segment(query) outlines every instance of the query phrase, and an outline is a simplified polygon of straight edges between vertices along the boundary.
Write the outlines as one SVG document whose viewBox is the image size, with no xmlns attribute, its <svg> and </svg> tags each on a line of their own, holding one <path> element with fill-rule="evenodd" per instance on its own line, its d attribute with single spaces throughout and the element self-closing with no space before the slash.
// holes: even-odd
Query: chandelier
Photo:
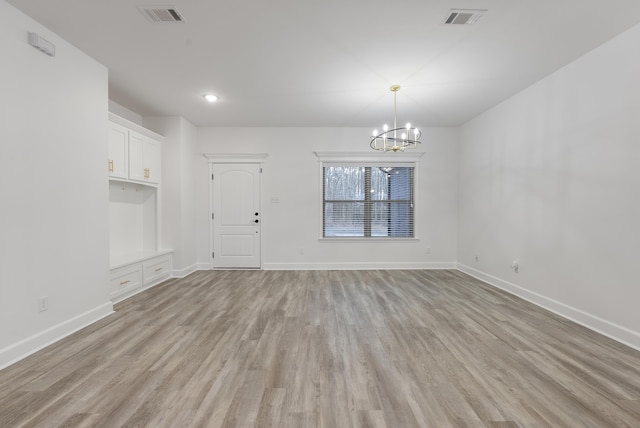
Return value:
<svg viewBox="0 0 640 428">
<path fill-rule="evenodd" d="M 397 104 L 396 99 L 397 93 L 400 89 L 400 85 L 392 85 L 390 88 L 394 95 L 394 116 L 393 129 L 391 129 L 385 124 L 381 133 L 376 130 L 373 131 L 372 138 L 370 142 L 370 147 L 375 150 L 382 151 L 391 151 L 395 152 L 400 151 L 405 151 L 406 148 L 415 149 L 420 142 L 421 131 L 407 123 L 404 128 L 398 128 L 396 115 L 397 111 Z"/>
</svg>

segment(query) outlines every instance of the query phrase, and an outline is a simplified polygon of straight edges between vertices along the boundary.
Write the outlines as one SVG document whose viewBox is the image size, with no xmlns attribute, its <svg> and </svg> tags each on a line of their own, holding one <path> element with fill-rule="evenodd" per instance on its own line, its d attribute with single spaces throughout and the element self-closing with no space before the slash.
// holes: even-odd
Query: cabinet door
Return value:
<svg viewBox="0 0 640 428">
<path fill-rule="evenodd" d="M 147 181 L 144 160 L 143 151 L 145 140 L 145 136 L 129 130 L 129 178 L 132 180 L 143 181 Z"/>
<path fill-rule="evenodd" d="M 161 167 L 160 154 L 160 143 L 135 132 L 129 130 L 129 179 L 149 183 L 159 184 L 160 180 L 160 171 Z"/>
<path fill-rule="evenodd" d="M 143 146 L 143 160 L 146 176 L 146 181 L 154 183 L 159 183 L 161 174 L 161 147 L 159 142 L 150 139 L 146 139 Z"/>
<path fill-rule="evenodd" d="M 125 128 L 116 124 L 110 124 L 109 133 L 109 149 L 108 170 L 111 177 L 121 178 L 125 179 L 128 178 L 128 173 L 127 169 L 128 161 L 128 130 Z"/>
</svg>

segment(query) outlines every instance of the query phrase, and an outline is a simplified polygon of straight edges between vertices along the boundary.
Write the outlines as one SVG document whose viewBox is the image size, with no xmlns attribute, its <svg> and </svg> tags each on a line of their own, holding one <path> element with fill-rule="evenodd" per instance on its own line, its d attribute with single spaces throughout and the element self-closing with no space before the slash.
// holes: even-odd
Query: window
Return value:
<svg viewBox="0 0 640 428">
<path fill-rule="evenodd" d="M 356 165 L 342 166 L 331 166 L 324 164 L 323 169 L 323 238 L 346 237 L 391 237 L 414 238 L 414 167 L 398 166 L 360 166 Z"/>
</svg>

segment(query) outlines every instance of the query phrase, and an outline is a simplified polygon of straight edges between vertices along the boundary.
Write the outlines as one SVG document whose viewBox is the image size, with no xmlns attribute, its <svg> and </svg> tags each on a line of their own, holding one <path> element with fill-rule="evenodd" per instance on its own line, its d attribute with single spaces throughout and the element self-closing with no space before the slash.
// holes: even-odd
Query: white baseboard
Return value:
<svg viewBox="0 0 640 428">
<path fill-rule="evenodd" d="M 109 302 L 77 316 L 29 337 L 0 350 L 0 369 L 4 368 L 30 355 L 95 322 L 113 313 L 113 304 Z"/>
<path fill-rule="evenodd" d="M 387 270 L 417 270 L 440 269 L 457 269 L 457 262 L 346 262 L 344 263 L 264 263 L 262 268 L 265 270 L 378 270 L 382 269 Z"/>
<path fill-rule="evenodd" d="M 174 278 L 183 278 L 194 272 L 198 270 L 200 270 L 198 264 L 194 264 L 192 265 L 182 269 L 173 269 L 171 273 L 171 277 Z M 209 268 L 209 266 L 206 267 Z"/>
<path fill-rule="evenodd" d="M 635 349 L 640 350 L 640 333 L 634 331 L 578 309 L 535 292 L 531 291 L 509 282 L 477 270 L 471 267 L 462 264 L 458 264 L 457 269 L 490 285 L 517 296 L 527 301 L 583 326 L 619 342 Z"/>
<path fill-rule="evenodd" d="M 200 271 L 203 270 L 212 270 L 211 263 L 205 262 L 200 262 L 196 264 L 196 270 Z"/>
</svg>

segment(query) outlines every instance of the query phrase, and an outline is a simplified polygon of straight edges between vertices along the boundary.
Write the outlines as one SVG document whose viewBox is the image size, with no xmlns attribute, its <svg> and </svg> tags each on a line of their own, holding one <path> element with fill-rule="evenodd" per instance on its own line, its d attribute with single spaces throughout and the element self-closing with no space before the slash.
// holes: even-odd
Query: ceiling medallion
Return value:
<svg viewBox="0 0 640 428">
<path fill-rule="evenodd" d="M 397 128 L 397 104 L 396 99 L 397 93 L 400 89 L 400 85 L 392 85 L 390 88 L 394 95 L 394 114 L 393 129 L 389 129 L 388 125 L 383 125 L 383 132 L 379 134 L 377 130 L 374 130 L 371 138 L 370 145 L 371 148 L 378 151 L 394 151 L 392 152 L 405 151 L 406 148 L 415 149 L 420 142 L 421 131 L 418 128 L 412 127 L 410 123 L 407 123 L 404 128 Z"/>
</svg>

